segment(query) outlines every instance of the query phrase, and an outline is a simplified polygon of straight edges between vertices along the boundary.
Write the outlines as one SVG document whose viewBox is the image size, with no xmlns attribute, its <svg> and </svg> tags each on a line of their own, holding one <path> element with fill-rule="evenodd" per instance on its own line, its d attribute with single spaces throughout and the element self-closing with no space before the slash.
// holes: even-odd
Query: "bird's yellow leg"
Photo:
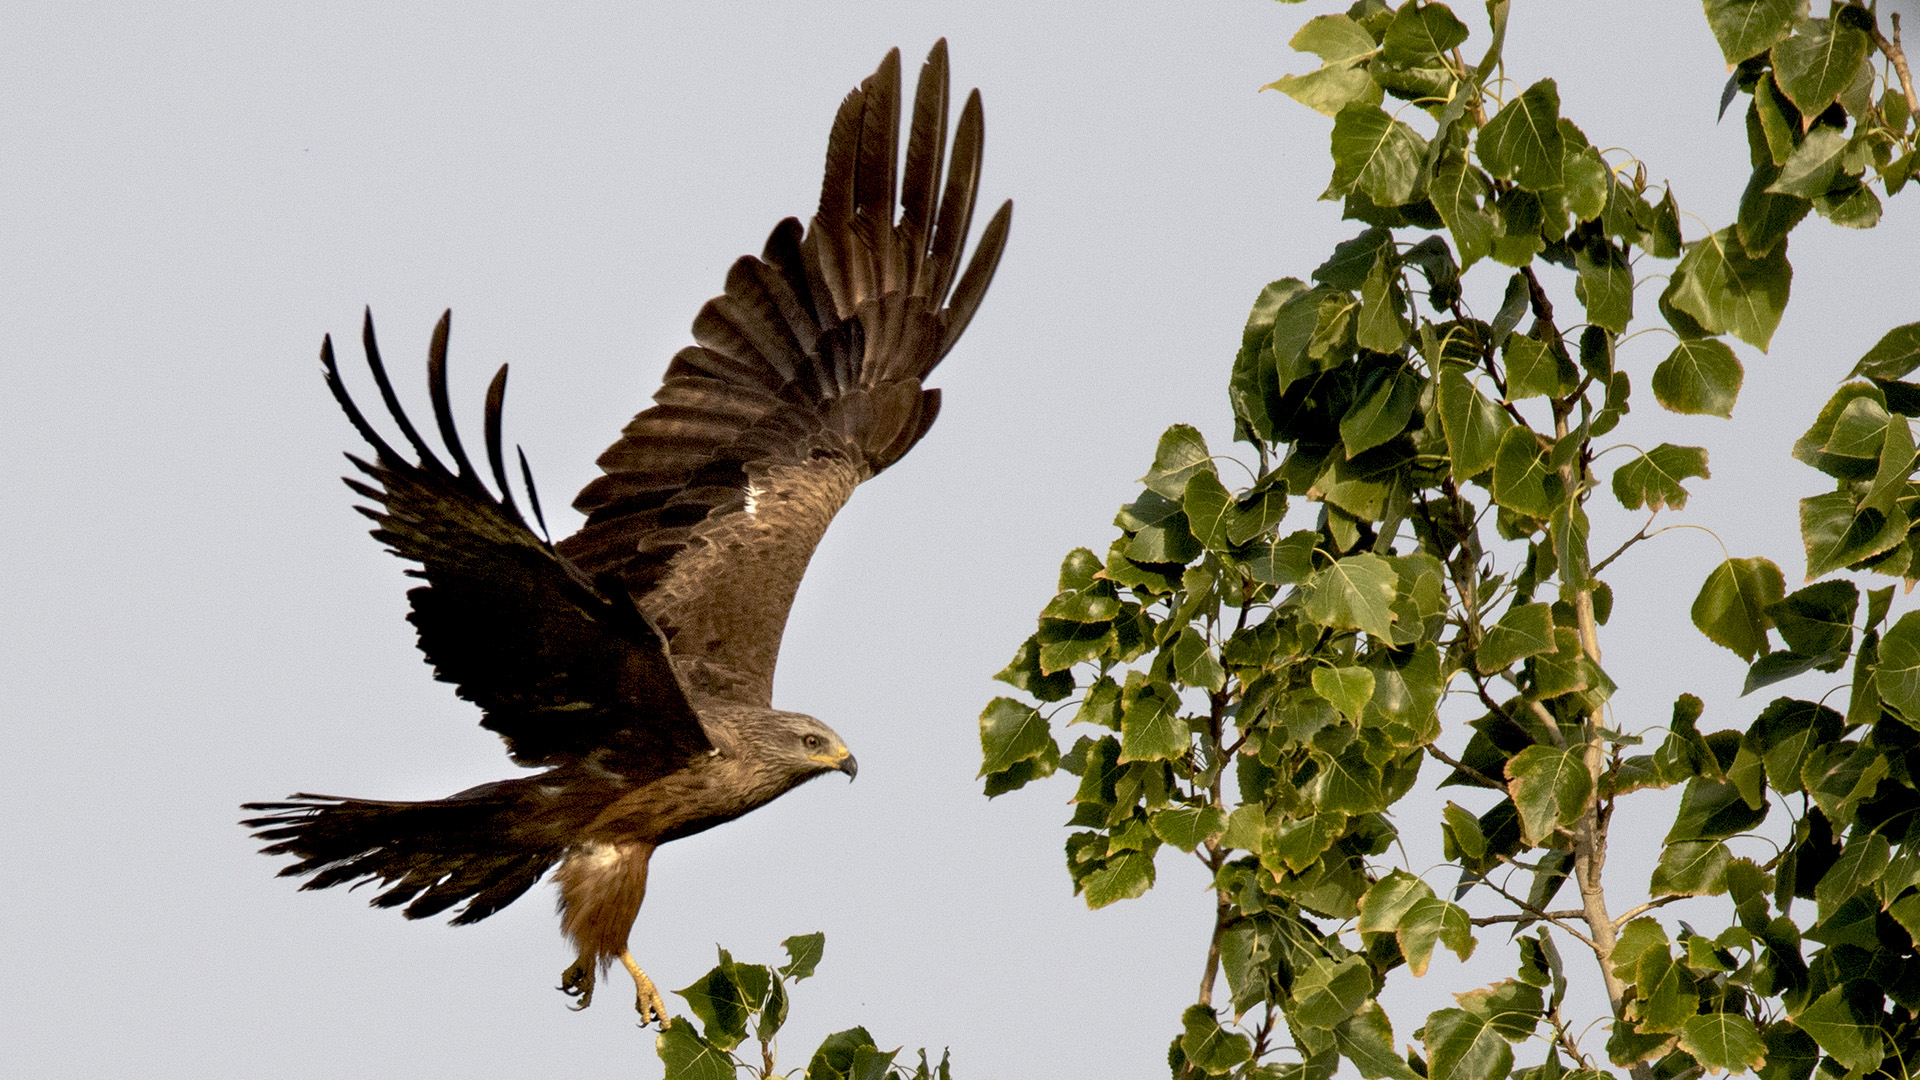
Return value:
<svg viewBox="0 0 1920 1080">
<path fill-rule="evenodd" d="M 652 981 L 642 970 L 630 951 L 623 951 L 619 958 L 634 980 L 637 993 L 636 1009 L 640 1015 L 640 1022 L 643 1027 L 657 1018 L 663 1029 L 670 1023 L 663 999 Z"/>
<path fill-rule="evenodd" d="M 567 995 L 578 999 L 577 1003 L 570 1007 L 577 1011 L 590 1006 L 596 979 L 596 965 L 588 955 L 582 954 L 573 965 L 563 973 L 562 984 L 557 988 Z"/>
</svg>

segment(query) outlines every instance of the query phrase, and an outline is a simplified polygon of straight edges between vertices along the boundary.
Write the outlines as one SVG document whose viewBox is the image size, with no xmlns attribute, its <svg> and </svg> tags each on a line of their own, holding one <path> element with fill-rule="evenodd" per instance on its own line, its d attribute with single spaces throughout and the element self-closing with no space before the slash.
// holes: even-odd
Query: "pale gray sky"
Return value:
<svg viewBox="0 0 1920 1080">
<path fill-rule="evenodd" d="M 1017 200 L 1012 242 L 982 313 L 934 380 L 947 393 L 940 423 L 912 456 L 854 499 L 813 563 L 786 640 L 776 703 L 821 715 L 845 735 L 863 763 L 858 783 L 818 782 L 737 823 L 660 851 L 634 946 L 663 989 L 691 983 L 722 942 L 744 960 L 771 960 L 788 934 L 827 932 L 821 975 L 801 987 L 785 1045 L 798 1057 L 826 1033 L 862 1022 L 883 1045 L 952 1047 L 960 1077 L 1156 1076 L 1199 973 L 1211 914 L 1201 875 L 1168 853 L 1149 897 L 1091 914 L 1072 896 L 1060 853 L 1068 780 L 988 801 L 978 795 L 976 718 L 1073 545 L 1104 547 L 1162 428 L 1191 421 L 1230 454 L 1224 383 L 1248 303 L 1266 280 L 1306 273 L 1356 227 L 1324 202 L 1326 119 L 1257 86 L 1306 65 L 1285 47 L 1299 21 L 1333 4 L 970 3 L 15 4 L 0 35 L 0 488 L 18 524 L 5 534 L 0 666 L 10 767 L 0 806 L 0 1043 L 23 1076 L 194 1078 L 659 1074 L 621 993 L 576 1016 L 553 987 L 567 962 L 544 888 L 478 927 L 452 929 L 367 909 L 364 893 L 298 894 L 235 824 L 238 802 L 300 791 L 431 798 L 514 770 L 412 648 L 400 564 L 369 539 L 337 479 L 355 439 L 322 387 L 314 354 L 324 332 L 350 340 L 370 303 L 392 368 L 415 392 L 431 322 L 450 305 L 456 402 L 473 423 L 486 375 L 510 359 L 509 437 L 526 446 L 559 533 L 596 454 L 650 394 L 699 305 L 781 217 L 810 211 L 833 108 L 893 44 L 915 65 L 936 36 L 950 37 L 956 86 L 984 89 L 988 130 L 983 205 Z M 1800 576 L 1793 504 L 1825 482 L 1785 453 L 1846 369 L 1888 327 L 1920 317 L 1920 215 L 1909 195 L 1869 234 L 1811 220 L 1793 235 L 1794 299 L 1769 357 L 1739 345 L 1749 381 L 1733 422 L 1665 416 L 1646 399 L 1615 437 L 1708 445 L 1714 473 L 1682 516 Z M 1724 71 L 1696 4 L 1516 3 L 1507 53 L 1516 82 L 1557 74 L 1565 110 L 1600 147 L 1629 146 L 1675 186 L 1691 237 L 1731 221 L 1747 158 L 1739 118 L 1713 122 Z M 1742 667 L 1690 629 L 1684 606 L 1721 549 L 1706 534 L 1679 531 L 1617 564 L 1618 614 L 1604 639 L 1622 727 L 1658 724 L 1682 688 L 1708 697 L 1707 727 L 1745 726 L 1761 703 L 1735 700 Z M 1398 1034 L 1511 959 L 1492 931 L 1472 969 L 1444 958 L 1399 996 Z M 1657 821 L 1609 867 L 1623 892 L 1644 881 Z M 1639 387 L 1668 347 L 1656 332 L 1622 351 Z M 1438 857 L 1428 820 L 1404 820 L 1416 872 Z M 1639 526 L 1596 500 L 1597 551 Z"/>
</svg>

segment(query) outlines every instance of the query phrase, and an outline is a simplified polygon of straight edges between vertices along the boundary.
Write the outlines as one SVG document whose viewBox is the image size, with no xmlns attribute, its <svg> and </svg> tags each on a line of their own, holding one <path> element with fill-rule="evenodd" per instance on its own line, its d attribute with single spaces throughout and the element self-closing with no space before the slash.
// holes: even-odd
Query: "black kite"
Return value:
<svg viewBox="0 0 1920 1080">
<path fill-rule="evenodd" d="M 905 455 L 934 422 L 940 396 L 921 381 L 955 344 L 984 296 L 1008 233 L 1010 202 L 990 220 L 964 273 L 958 272 L 976 198 L 984 126 L 977 90 L 963 107 L 941 187 L 948 109 L 947 50 L 942 40 L 921 69 L 898 183 L 901 94 L 898 50 L 841 105 L 830 135 L 820 207 L 809 228 L 790 218 L 775 227 L 760 257 L 741 257 L 692 325 L 695 343 L 675 356 L 653 401 L 598 460 L 603 472 L 575 500 L 587 523 L 556 547 L 535 534 L 513 499 L 500 443 L 505 367 L 492 380 L 484 417 L 490 488 L 463 449 L 448 404 L 445 364 L 449 319 L 439 321 L 427 366 L 434 418 L 449 461 L 437 456 L 399 406 L 367 323 L 362 336 L 373 379 L 412 456 L 383 440 L 344 389 L 329 340 L 321 352 L 328 386 L 376 455 L 353 462 L 373 483 L 350 480 L 382 540 L 426 582 L 408 593 L 420 646 L 439 677 L 479 706 L 517 764 L 544 770 L 419 803 L 301 795 L 246 807 L 266 853 L 297 856 L 281 875 L 306 876 L 305 889 L 378 882 L 374 903 L 420 919 L 463 904 L 452 923 L 472 923 L 501 910 L 554 868 L 563 931 L 579 951 L 560 988 L 587 1005 L 597 978 L 617 957 L 633 975 L 642 1022 L 665 1017 L 664 1002 L 627 947 L 655 847 L 735 818 L 830 770 L 853 774 L 856 763 L 838 735 L 815 718 L 770 707 L 775 663 L 795 589 L 825 528 L 856 487 Z M 521 458 L 530 509 L 541 517 Z"/>
</svg>

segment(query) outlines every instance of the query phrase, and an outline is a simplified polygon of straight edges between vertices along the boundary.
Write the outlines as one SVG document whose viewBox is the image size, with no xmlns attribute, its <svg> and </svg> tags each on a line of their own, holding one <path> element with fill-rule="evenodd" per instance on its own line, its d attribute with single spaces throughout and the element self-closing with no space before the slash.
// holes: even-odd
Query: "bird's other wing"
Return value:
<svg viewBox="0 0 1920 1080">
<path fill-rule="evenodd" d="M 760 257 L 742 257 L 727 275 L 724 294 L 706 303 L 693 324 L 695 344 L 676 354 L 653 401 L 598 460 L 603 472 L 574 501 L 589 521 L 558 550 L 592 575 L 616 574 L 637 604 L 667 632 L 676 666 L 694 691 L 755 705 L 770 705 L 773 671 L 791 602 L 810 557 L 831 519 L 858 484 L 897 461 L 928 431 L 940 401 L 921 381 L 952 347 L 976 311 L 1001 256 L 1011 216 L 1010 201 L 995 213 L 961 272 L 979 181 L 983 128 L 979 93 L 968 96 L 947 154 L 948 81 L 946 44 L 940 41 L 921 68 L 900 171 L 900 61 L 897 49 L 841 105 L 831 131 L 819 210 L 808 228 L 789 218 L 774 229 Z"/>
<path fill-rule="evenodd" d="M 381 361 L 369 312 L 362 334 L 369 367 L 391 418 L 415 453 L 410 461 L 379 434 L 346 391 L 328 338 L 320 353 L 328 386 L 356 429 L 375 450 L 374 462 L 347 455 L 372 484 L 348 478 L 347 485 L 376 505 L 356 507 L 377 524 L 371 534 L 397 555 L 418 565 L 407 573 L 426 582 L 408 593 L 420 647 L 437 675 L 483 709 L 482 725 L 504 737 L 513 760 L 527 766 L 595 764 L 638 782 L 676 768 L 712 747 L 666 656 L 663 638 L 617 586 L 603 590 L 532 531 L 512 496 L 502 452 L 501 417 L 507 370 L 502 366 L 488 390 L 485 419 L 487 461 L 500 494 L 491 491 L 466 454 L 448 405 L 446 367 L 450 311 L 434 330 L 427 370 L 433 413 L 450 465 L 433 452 L 402 409 Z M 524 455 L 519 461 L 535 519 L 540 513 Z"/>
</svg>

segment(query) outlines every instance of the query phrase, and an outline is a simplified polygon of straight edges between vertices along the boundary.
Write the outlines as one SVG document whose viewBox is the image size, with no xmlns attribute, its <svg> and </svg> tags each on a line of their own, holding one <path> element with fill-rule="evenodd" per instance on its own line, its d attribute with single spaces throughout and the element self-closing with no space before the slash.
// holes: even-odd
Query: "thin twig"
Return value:
<svg viewBox="0 0 1920 1080">
<path fill-rule="evenodd" d="M 1635 918 L 1648 912 L 1689 897 L 1669 895 L 1647 902 L 1630 909 L 1615 918 L 1612 922 L 1617 929 L 1623 927 Z"/>
<path fill-rule="evenodd" d="M 1608 565 L 1635 544 L 1650 537 L 1647 531 L 1656 515 L 1650 515 L 1648 520 L 1635 535 L 1627 539 L 1613 552 L 1590 568 L 1589 573 L 1596 576 Z"/>
<path fill-rule="evenodd" d="M 1871 33 L 1876 46 L 1892 63 L 1898 75 L 1910 114 L 1920 113 L 1920 95 L 1916 95 L 1915 86 L 1900 41 L 1900 17 L 1898 13 L 1888 13 L 1894 33 L 1890 40 L 1880 32 L 1877 22 L 1869 11 Z"/>
<path fill-rule="evenodd" d="M 1537 920 L 1544 921 L 1565 932 L 1598 953 L 1598 949 L 1593 940 L 1552 913 L 1545 912 L 1511 893 L 1488 877 L 1482 876 L 1480 881 Z M 1501 861 L 1508 862 L 1512 861 L 1503 856 Z"/>
<path fill-rule="evenodd" d="M 1504 793 L 1508 790 L 1505 784 L 1490 777 L 1476 769 L 1453 758 L 1430 744 L 1425 747 L 1429 756 L 1461 772 L 1481 785 Z"/>
<path fill-rule="evenodd" d="M 1529 913 L 1523 914 L 1499 915 L 1475 917 L 1470 920 L 1473 925 L 1484 926 L 1502 923 L 1539 921 L 1543 916 Z M 1557 919 L 1582 918 L 1583 912 L 1579 910 L 1563 910 L 1543 913 L 1544 917 Z"/>
</svg>

